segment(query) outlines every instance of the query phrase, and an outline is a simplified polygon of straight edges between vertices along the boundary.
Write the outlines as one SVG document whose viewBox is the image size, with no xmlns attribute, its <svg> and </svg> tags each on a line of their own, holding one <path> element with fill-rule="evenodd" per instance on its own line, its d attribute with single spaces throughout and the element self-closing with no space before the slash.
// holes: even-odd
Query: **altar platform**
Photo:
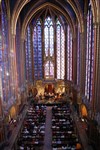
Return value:
<svg viewBox="0 0 100 150">
<path fill-rule="evenodd" d="M 66 97 L 58 99 L 52 98 L 47 99 L 43 98 L 45 99 L 40 99 L 39 101 L 39 99 L 34 101 L 34 104 L 37 104 L 50 106 L 62 104 L 64 104 L 68 102 L 68 98 Z"/>
</svg>

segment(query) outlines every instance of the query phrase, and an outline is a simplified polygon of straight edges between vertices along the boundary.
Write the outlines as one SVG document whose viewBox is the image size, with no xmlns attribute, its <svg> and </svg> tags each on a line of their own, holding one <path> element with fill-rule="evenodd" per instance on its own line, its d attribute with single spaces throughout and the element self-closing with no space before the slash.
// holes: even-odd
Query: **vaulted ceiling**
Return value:
<svg viewBox="0 0 100 150">
<path fill-rule="evenodd" d="M 30 10 L 33 11 L 37 8 L 38 8 L 44 4 L 48 2 L 55 6 L 60 8 L 61 10 L 66 11 L 68 12 L 66 13 L 69 13 L 71 18 L 75 19 L 76 17 L 76 12 L 75 12 L 77 9 L 77 12 L 81 12 L 83 16 L 84 10 L 84 6 L 85 0 L 16 0 L 18 1 L 14 0 L 8 0 L 10 1 L 10 5 L 11 15 L 16 7 L 16 10 L 21 7 L 22 4 L 22 10 L 21 8 L 20 16 L 22 20 L 23 21 L 28 12 L 29 14 Z"/>
<path fill-rule="evenodd" d="M 15 24 L 15 26 L 19 17 L 21 21 L 21 25 L 24 27 L 23 23 L 24 24 L 28 24 L 31 20 L 36 18 L 41 15 L 41 16 L 45 16 L 46 15 L 48 11 L 51 15 L 54 14 L 60 16 L 58 17 L 62 16 L 62 20 L 67 20 L 67 22 L 73 26 L 77 23 L 79 23 L 82 32 L 82 28 L 84 21 L 84 10 L 86 14 L 86 12 L 88 4 L 90 0 L 8 0 L 10 4 L 10 13 L 12 17 L 12 23 L 14 22 Z M 15 30 L 16 27 L 13 29 Z"/>
</svg>

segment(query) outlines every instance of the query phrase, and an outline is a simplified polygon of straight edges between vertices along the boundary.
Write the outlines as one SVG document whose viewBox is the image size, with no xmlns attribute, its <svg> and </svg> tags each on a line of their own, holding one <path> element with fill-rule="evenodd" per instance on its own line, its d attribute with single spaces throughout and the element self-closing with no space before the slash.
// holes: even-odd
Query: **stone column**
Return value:
<svg viewBox="0 0 100 150">
<path fill-rule="evenodd" d="M 84 25 L 83 23 L 84 27 L 84 29 L 82 33 L 80 33 L 80 62 L 81 60 L 80 65 L 80 91 L 81 95 L 84 95 L 85 93 L 85 83 L 86 69 L 86 51 L 87 37 L 87 19 L 88 5 L 88 1 L 85 1 L 84 4 L 84 19 L 83 17 L 84 21 Z"/>
<path fill-rule="evenodd" d="M 15 39 L 15 35 L 13 34 L 11 34 L 11 47 L 10 52 L 12 55 L 11 60 L 10 58 L 11 62 L 11 74 L 13 89 L 12 87 L 12 91 L 14 98 L 16 96 L 18 88 L 17 90 L 18 87 L 18 84 L 17 79 L 18 81 L 17 74 L 18 74 L 17 70 L 16 57 L 16 52 Z"/>
<path fill-rule="evenodd" d="M 73 59 L 72 64 L 73 68 L 72 71 L 73 69 L 72 76 L 73 82 L 76 86 L 77 82 L 77 37 L 78 39 L 77 34 L 78 30 L 77 32 L 77 26 L 75 26 L 75 30 L 76 32 L 74 36 L 73 34 L 72 43 L 72 49 L 73 57 L 72 61 Z"/>
<path fill-rule="evenodd" d="M 95 41 L 96 44 L 95 43 L 95 63 L 94 78 L 94 93 L 93 106 L 92 105 L 94 113 L 96 110 L 96 112 L 100 112 L 100 23 L 97 25 L 96 25 L 94 29 L 95 31 L 94 30 L 95 36 Z M 97 39 L 97 43 L 96 43 L 96 41 Z M 96 46 L 96 45 L 97 44 L 97 47 Z"/>
<path fill-rule="evenodd" d="M 80 91 L 81 95 L 84 95 L 85 93 L 85 84 L 86 70 L 86 53 L 87 39 L 87 14 L 85 11 L 84 18 L 84 30 L 81 34 L 80 32 L 80 62 L 81 60 L 80 65 Z"/>
<path fill-rule="evenodd" d="M 21 67 L 21 82 L 23 85 L 27 82 L 25 81 L 26 79 L 25 73 L 26 75 L 25 71 L 26 67 L 25 69 L 25 39 L 23 38 L 21 38 L 21 47 L 20 51 L 21 49 L 20 55 L 21 53 L 20 59 L 21 57 L 21 65 L 20 63 Z M 21 86 L 22 86 L 22 85 L 21 84 Z"/>
<path fill-rule="evenodd" d="M 85 43 L 84 38 L 84 32 L 80 34 L 80 44 L 81 50 L 80 54 L 81 52 L 80 58 L 80 62 L 81 60 L 80 65 L 80 90 L 81 94 L 83 94 L 84 96 L 85 92 L 85 63 L 86 65 L 85 60 L 86 54 L 86 50 L 84 46 Z"/>
</svg>

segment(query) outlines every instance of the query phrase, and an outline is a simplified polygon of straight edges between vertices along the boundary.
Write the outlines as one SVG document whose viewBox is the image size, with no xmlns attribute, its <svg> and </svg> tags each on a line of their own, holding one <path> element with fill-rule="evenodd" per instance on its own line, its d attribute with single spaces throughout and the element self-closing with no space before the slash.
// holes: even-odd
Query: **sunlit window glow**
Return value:
<svg viewBox="0 0 100 150">
<path fill-rule="evenodd" d="M 94 61 L 94 36 L 93 21 L 93 16 L 92 11 L 89 7 L 87 18 L 87 41 L 86 56 L 86 73 L 85 88 L 85 94 L 88 100 L 91 101 L 92 99 L 93 82 L 93 71 L 94 65 L 93 67 Z"/>
</svg>

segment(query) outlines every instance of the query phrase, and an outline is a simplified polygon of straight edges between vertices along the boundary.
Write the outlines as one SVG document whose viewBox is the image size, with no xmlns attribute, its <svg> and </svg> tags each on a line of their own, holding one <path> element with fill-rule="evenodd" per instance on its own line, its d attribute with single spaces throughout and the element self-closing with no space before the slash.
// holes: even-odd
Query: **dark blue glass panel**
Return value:
<svg viewBox="0 0 100 150">
<path fill-rule="evenodd" d="M 10 69 L 9 56 L 8 47 L 9 43 L 8 42 L 8 34 L 9 36 L 8 31 L 8 23 L 7 14 L 7 10 L 6 6 L 5 1 L 2 1 L 1 5 L 2 9 L 2 15 L 1 17 L 2 27 L 1 31 L 2 29 L 1 33 L 2 31 L 2 46 L 0 42 L 0 51 L 3 51 L 1 52 L 0 53 L 0 64 L 2 72 L 1 71 L 2 81 L 3 97 L 4 102 L 5 101 L 8 101 L 10 98 L 11 97 L 10 78 L 9 74 L 11 73 L 9 73 Z"/>
<path fill-rule="evenodd" d="M 35 28 L 34 26 L 33 39 L 33 49 L 34 63 L 34 78 L 37 79 L 41 79 L 43 77 L 42 68 L 42 31 L 41 22 L 38 18 Z"/>
<path fill-rule="evenodd" d="M 31 83 L 33 82 L 32 71 L 32 57 L 31 44 L 31 33 L 30 26 L 27 27 L 26 41 L 25 45 L 26 55 L 26 80 Z"/>
</svg>

